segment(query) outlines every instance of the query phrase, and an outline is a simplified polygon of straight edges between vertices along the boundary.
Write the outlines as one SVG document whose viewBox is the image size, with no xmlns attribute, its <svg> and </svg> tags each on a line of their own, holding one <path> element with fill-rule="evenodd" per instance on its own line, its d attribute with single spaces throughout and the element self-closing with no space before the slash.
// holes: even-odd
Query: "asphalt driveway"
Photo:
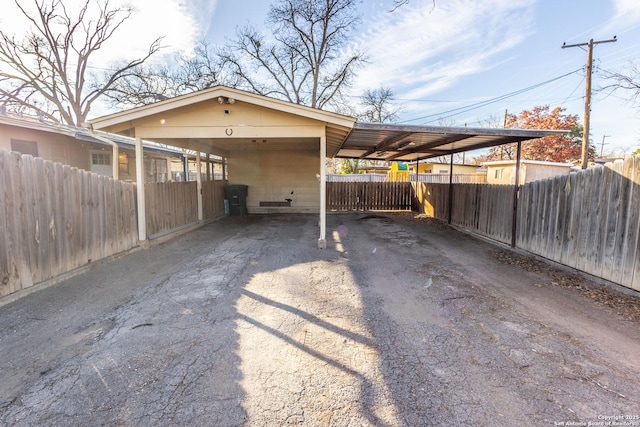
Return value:
<svg viewBox="0 0 640 427">
<path fill-rule="evenodd" d="M 328 216 L 328 250 L 317 250 L 317 215 L 231 216 L 168 242 L 92 268 L 87 273 L 0 307 L 0 425 L 266 426 L 276 425 L 341 426 L 551 426 L 614 421 L 640 426 L 640 325 L 637 294 L 598 284 L 461 233 L 434 221 L 407 214 L 349 214 Z"/>
</svg>

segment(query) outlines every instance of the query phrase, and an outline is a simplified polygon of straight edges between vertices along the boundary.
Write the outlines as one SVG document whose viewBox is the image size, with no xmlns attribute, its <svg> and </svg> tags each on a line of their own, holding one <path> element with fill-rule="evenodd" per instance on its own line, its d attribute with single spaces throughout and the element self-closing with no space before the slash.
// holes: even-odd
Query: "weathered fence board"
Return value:
<svg viewBox="0 0 640 427">
<path fill-rule="evenodd" d="M 511 241 L 511 233 L 513 218 L 513 187 L 504 185 L 472 184 L 454 184 L 451 221 L 453 225 L 472 230 L 477 233 L 507 243 Z M 416 196 L 415 206 L 419 212 L 445 221 L 448 221 L 448 208 L 449 184 L 419 183 L 414 185 L 414 192 Z"/>
<path fill-rule="evenodd" d="M 368 210 L 411 210 L 412 206 L 412 200 L 411 183 L 405 182 L 327 182 L 327 209 L 335 211 Z"/>
<path fill-rule="evenodd" d="M 602 167 L 597 167 L 566 175 L 529 183 L 519 188 L 516 236 L 516 246 L 538 255 L 635 289 L 640 290 L 640 204 L 640 155 Z M 481 184 L 455 184 L 453 188 L 453 211 L 451 217 L 452 224 L 505 243 L 511 242 L 513 210 L 513 187 Z M 414 206 L 419 212 L 446 221 L 448 217 L 449 184 L 414 183 Z"/>
<path fill-rule="evenodd" d="M 130 184 L 41 159 L 0 150 L 0 253 L 0 296 L 7 295 L 80 267 L 90 262 L 130 249 L 137 244 L 137 232 L 134 187 Z"/>
<path fill-rule="evenodd" d="M 521 189 L 518 215 L 520 231 L 517 238 L 517 246 L 544 257 L 640 291 L 639 256 L 640 234 L 640 157 L 636 156 L 602 167 L 597 167 L 566 176 L 562 176 L 526 184 Z"/>
<path fill-rule="evenodd" d="M 626 286 L 632 287 L 635 282 L 635 289 L 640 289 L 640 261 L 637 259 L 640 258 L 640 156 L 636 156 L 633 163 L 628 165 L 624 175 L 628 177 L 630 186 L 629 193 L 629 213 L 627 219 L 626 236 L 622 254 L 620 271 L 621 275 L 621 283 Z"/>
<path fill-rule="evenodd" d="M 326 174 L 327 182 L 389 182 L 389 175 L 385 173 L 366 173 L 362 174 Z M 409 182 L 414 182 L 449 184 L 450 179 L 449 174 L 425 173 L 421 173 L 417 175 L 413 172 L 406 176 Z M 486 174 L 469 173 L 471 174 L 454 174 L 452 179 L 453 183 L 487 183 Z"/>
<path fill-rule="evenodd" d="M 203 215 L 205 220 L 215 218 L 224 215 L 224 186 L 228 182 L 219 180 L 217 181 L 206 181 L 202 182 L 203 210 Z"/>
<path fill-rule="evenodd" d="M 197 182 L 166 182 L 164 183 L 145 183 L 146 212 L 147 232 L 150 236 L 158 233 L 176 228 L 191 223 L 196 222 L 198 218 Z"/>
</svg>

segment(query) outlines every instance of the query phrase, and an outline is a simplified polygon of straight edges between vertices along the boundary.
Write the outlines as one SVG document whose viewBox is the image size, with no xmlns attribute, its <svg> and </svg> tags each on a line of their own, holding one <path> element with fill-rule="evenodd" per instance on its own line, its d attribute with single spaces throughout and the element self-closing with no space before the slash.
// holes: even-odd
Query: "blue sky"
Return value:
<svg viewBox="0 0 640 427">
<path fill-rule="evenodd" d="M 594 49 L 594 67 L 623 72 L 631 60 L 640 59 L 640 1 L 526 0 L 437 0 L 435 10 L 431 0 L 414 0 L 390 14 L 392 0 L 361 3 L 362 21 L 354 41 L 356 47 L 367 52 L 370 63 L 359 72 L 352 93 L 354 98 L 367 88 L 390 86 L 403 110 L 398 122 L 413 124 L 486 126 L 488 122 L 501 122 L 506 109 L 514 113 L 539 105 L 562 106 L 570 113 L 583 117 L 586 51 L 580 48 L 561 49 L 563 42 L 569 44 L 618 37 L 618 42 L 598 45 Z M 640 114 L 618 93 L 611 95 L 593 91 L 591 138 L 599 146 L 605 134 L 605 152 L 616 149 L 620 152 L 640 147 Z M 207 28 L 207 38 L 214 43 L 223 43 L 225 38 L 233 36 L 235 26 L 250 22 L 262 26 L 268 9 L 268 1 L 219 0 Z M 464 113 L 466 107 L 567 75 L 558 80 Z M 594 90 L 605 84 L 596 70 L 593 80 Z"/>
<path fill-rule="evenodd" d="M 629 152 L 640 147 L 640 108 L 633 108 L 621 92 L 610 95 L 596 90 L 604 84 L 597 69 L 624 71 L 632 60 L 640 60 L 640 2 L 632 0 L 436 0 L 435 9 L 431 0 L 415 0 L 389 14 L 393 0 L 363 1 L 360 5 L 362 21 L 349 48 L 367 51 L 369 62 L 358 74 L 351 92 L 354 104 L 365 89 L 383 86 L 393 89 L 402 111 L 398 122 L 412 124 L 485 126 L 489 123 L 501 123 L 505 110 L 514 113 L 540 105 L 561 106 L 582 119 L 584 108 L 584 85 L 586 52 L 581 48 L 561 49 L 563 42 L 576 43 L 618 37 L 618 42 L 598 45 L 594 50 L 595 68 L 591 134 L 599 152 L 603 136 L 607 134 L 605 151 Z M 176 51 L 188 51 L 196 41 L 205 38 L 214 45 L 234 37 L 236 26 L 252 23 L 259 27 L 264 24 L 270 1 L 263 0 L 112 0 L 112 4 L 131 3 L 136 9 L 131 19 L 118 31 L 117 38 L 101 52 L 100 61 L 105 64 L 122 56 L 123 49 L 129 56 L 142 53 L 152 38 L 165 35 L 166 54 Z M 23 26 L 5 9 L 0 24 L 5 30 L 14 25 L 18 33 Z M 478 108 L 472 106 L 507 94 L 522 92 Z M 556 79 L 531 90 L 525 89 Z M 65 0 L 66 5 L 80 0 Z M 107 112 L 101 109 L 95 115 Z"/>
</svg>

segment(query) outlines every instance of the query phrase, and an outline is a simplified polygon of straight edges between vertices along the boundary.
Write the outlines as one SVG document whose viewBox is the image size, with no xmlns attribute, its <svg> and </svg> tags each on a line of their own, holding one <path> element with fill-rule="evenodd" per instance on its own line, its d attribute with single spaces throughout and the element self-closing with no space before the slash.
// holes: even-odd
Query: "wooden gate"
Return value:
<svg viewBox="0 0 640 427">
<path fill-rule="evenodd" d="M 412 209 L 412 187 L 410 182 L 327 182 L 327 210 L 331 211 L 374 210 L 388 210 L 403 211 Z"/>
</svg>

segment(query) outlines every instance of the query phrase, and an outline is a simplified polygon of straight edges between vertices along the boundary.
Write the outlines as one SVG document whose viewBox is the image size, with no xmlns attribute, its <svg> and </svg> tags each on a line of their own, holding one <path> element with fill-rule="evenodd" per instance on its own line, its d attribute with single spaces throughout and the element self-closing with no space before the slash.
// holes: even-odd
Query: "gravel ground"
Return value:
<svg viewBox="0 0 640 427">
<path fill-rule="evenodd" d="M 409 214 L 359 214 L 329 215 L 328 250 L 317 250 L 317 216 L 297 215 L 229 217 L 171 241 L 95 267 L 87 273 L 0 307 L 0 425 L 270 426 L 287 425 L 324 426 L 550 426 L 607 422 L 606 417 L 627 416 L 626 425 L 640 425 L 640 336 L 637 293 L 581 278 L 536 259 L 506 250 L 448 228 L 441 223 Z"/>
</svg>

